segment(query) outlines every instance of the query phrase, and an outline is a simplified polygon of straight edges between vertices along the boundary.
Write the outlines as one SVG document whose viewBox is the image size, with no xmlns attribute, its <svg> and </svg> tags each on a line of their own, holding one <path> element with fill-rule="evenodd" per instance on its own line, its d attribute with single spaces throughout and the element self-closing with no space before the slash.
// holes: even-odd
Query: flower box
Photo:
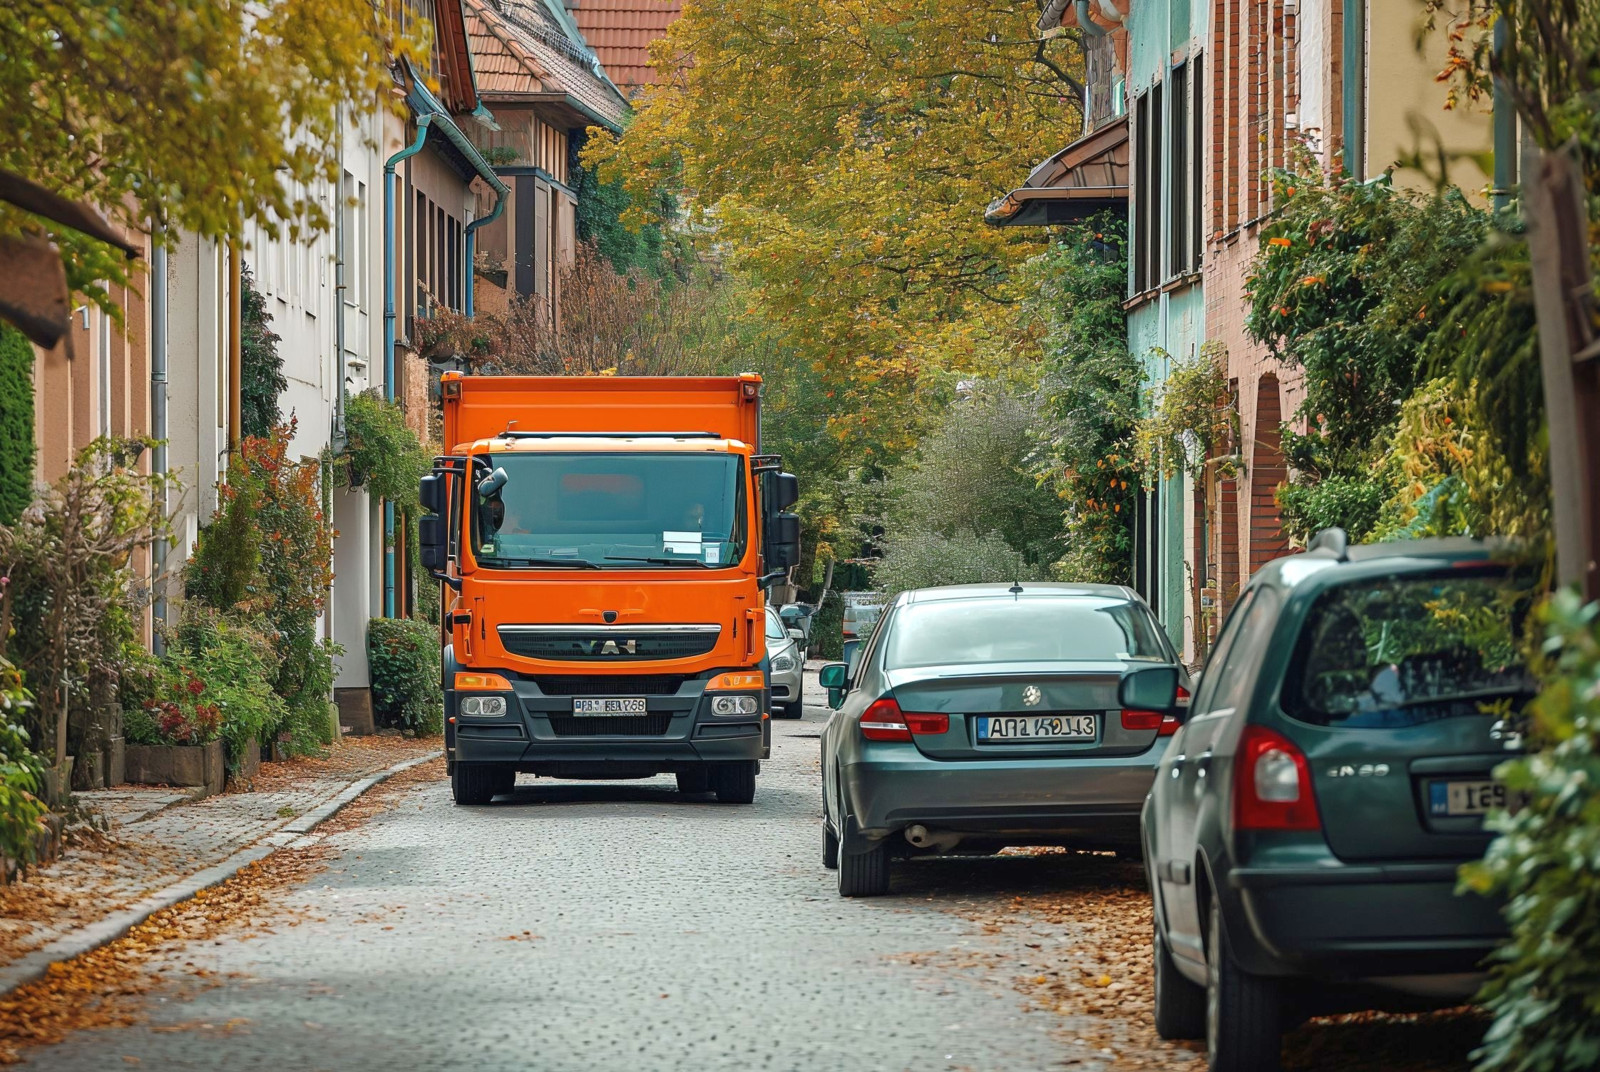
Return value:
<svg viewBox="0 0 1600 1072">
<path fill-rule="evenodd" d="M 203 745 L 126 745 L 126 778 L 129 783 L 205 787 L 208 794 L 221 793 L 225 787 L 226 771 L 224 743 L 219 738 Z"/>
</svg>

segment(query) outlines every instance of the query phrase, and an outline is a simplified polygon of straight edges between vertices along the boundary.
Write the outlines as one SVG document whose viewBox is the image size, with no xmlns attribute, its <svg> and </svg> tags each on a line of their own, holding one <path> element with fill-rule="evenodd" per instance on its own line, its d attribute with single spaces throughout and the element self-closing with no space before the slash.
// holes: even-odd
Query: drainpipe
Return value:
<svg viewBox="0 0 1600 1072">
<path fill-rule="evenodd" d="M 167 423 L 167 251 L 162 242 L 163 234 L 157 230 L 152 244 L 150 313 L 151 317 L 151 435 L 155 441 L 152 451 L 152 471 L 155 476 L 164 477 L 168 470 Z M 164 653 L 164 638 L 159 627 L 165 624 L 167 612 L 164 581 L 162 575 L 167 548 L 165 540 L 159 538 L 152 544 L 153 617 L 156 627 L 152 636 L 152 649 L 157 656 Z M 168 510 L 167 493 L 164 484 L 156 492 L 162 518 L 166 518 Z"/>
<path fill-rule="evenodd" d="M 243 275 L 242 249 L 238 241 L 228 243 L 230 266 L 230 322 L 228 364 L 229 388 L 228 394 L 229 450 L 236 450 L 243 440 L 242 417 L 242 343 Z"/>
<path fill-rule="evenodd" d="M 475 231 L 499 218 L 503 211 L 506 193 L 503 188 L 497 192 L 497 199 L 493 209 L 488 215 L 470 222 L 465 226 L 466 246 L 466 272 L 464 305 L 466 318 L 474 318 L 474 291 Z"/>
<path fill-rule="evenodd" d="M 1496 75 L 1492 83 L 1493 166 L 1493 206 L 1496 213 L 1505 210 L 1510 204 L 1513 186 L 1517 183 L 1517 121 L 1515 107 L 1503 77 Z M 1502 55 L 1506 47 L 1507 33 L 1505 18 L 1496 18 L 1493 33 L 1493 49 L 1496 56 Z"/>
<path fill-rule="evenodd" d="M 1077 20 L 1081 29 L 1088 35 L 1094 37 L 1100 37 L 1105 36 L 1106 32 L 1104 28 L 1093 22 L 1090 16 L 1090 5 L 1089 0 L 1075 0 L 1075 9 Z"/>
<path fill-rule="evenodd" d="M 417 134 L 413 143 L 397 152 L 386 161 L 384 169 L 384 267 L 385 289 L 384 324 L 384 398 L 390 401 L 394 399 L 396 329 L 395 292 L 395 259 L 394 238 L 397 165 L 420 151 L 425 143 L 434 113 L 425 113 L 417 119 Z M 384 617 L 393 618 L 395 609 L 395 572 L 394 539 L 395 517 L 393 502 L 385 501 L 384 509 Z"/>
<path fill-rule="evenodd" d="M 345 305 L 347 293 L 344 218 L 347 192 L 344 182 L 344 115 L 341 103 L 337 113 L 340 141 L 339 150 L 340 168 L 336 179 L 335 250 L 335 318 L 336 370 L 333 429 L 334 447 L 343 450 L 345 431 L 346 359 L 346 312 Z"/>
</svg>

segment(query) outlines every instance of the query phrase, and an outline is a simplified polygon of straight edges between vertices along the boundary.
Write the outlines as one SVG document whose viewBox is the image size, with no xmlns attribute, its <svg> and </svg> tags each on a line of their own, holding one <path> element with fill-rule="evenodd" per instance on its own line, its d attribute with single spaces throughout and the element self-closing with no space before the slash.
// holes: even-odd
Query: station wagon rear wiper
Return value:
<svg viewBox="0 0 1600 1072">
<path fill-rule="evenodd" d="M 521 566 L 525 567 L 544 566 L 565 566 L 578 569 L 601 569 L 599 565 L 586 559 L 550 557 L 528 557 L 512 558 L 497 557 L 484 562 L 494 566 Z"/>
<path fill-rule="evenodd" d="M 690 566 L 698 568 L 714 568 L 696 558 L 678 558 L 639 556 L 604 556 L 605 561 L 614 561 L 637 562 L 669 566 Z"/>
</svg>

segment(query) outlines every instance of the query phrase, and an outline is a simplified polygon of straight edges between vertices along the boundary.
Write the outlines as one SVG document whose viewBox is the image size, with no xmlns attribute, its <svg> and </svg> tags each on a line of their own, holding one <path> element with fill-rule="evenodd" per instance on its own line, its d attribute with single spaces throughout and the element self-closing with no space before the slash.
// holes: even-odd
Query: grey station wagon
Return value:
<svg viewBox="0 0 1600 1072">
<path fill-rule="evenodd" d="M 1489 839 L 1482 817 L 1506 798 L 1490 772 L 1520 746 L 1516 714 L 1533 689 L 1521 656 L 1522 631 L 1533 600 L 1528 584 L 1480 543 L 1457 539 L 1346 548 L 1343 532 L 1328 530 L 1304 553 L 1266 565 L 1241 594 L 1205 667 L 1186 719 L 1164 756 L 1143 818 L 1146 864 L 1154 897 L 1155 1018 L 1164 1038 L 1207 1037 L 1212 1072 L 1278 1069 L 1282 1027 L 1306 1016 L 1358 1009 L 1459 1002 L 1477 989 L 1482 962 L 1505 934 L 1498 904 L 1457 890 L 1458 867 L 1481 855 Z"/>
<path fill-rule="evenodd" d="M 889 857 L 935 852 L 986 852 L 1010 845 L 1062 845 L 1138 853 L 1138 817 L 1166 738 L 1179 724 L 1171 712 L 1125 709 L 1118 700 L 1121 678 L 1132 667 L 1166 667 L 1168 680 L 1186 682 L 1171 644 L 1140 596 L 1125 587 L 1032 583 L 955 586 L 908 592 L 896 597 L 851 663 L 825 666 L 821 679 L 835 710 L 822 734 L 823 864 L 837 870 L 843 896 L 878 895 L 889 889 Z"/>
</svg>

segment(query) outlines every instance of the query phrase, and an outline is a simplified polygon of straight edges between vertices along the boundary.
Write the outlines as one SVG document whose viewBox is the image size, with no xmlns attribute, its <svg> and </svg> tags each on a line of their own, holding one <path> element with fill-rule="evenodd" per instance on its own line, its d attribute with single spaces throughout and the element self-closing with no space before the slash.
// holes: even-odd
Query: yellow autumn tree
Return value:
<svg viewBox="0 0 1600 1072">
<path fill-rule="evenodd" d="M 1033 165 L 1074 138 L 1079 130 L 1081 51 L 1071 37 L 1040 38 L 1037 4 L 986 0 L 962 5 L 933 0 L 692 0 L 653 53 L 662 80 L 641 99 L 631 125 L 619 140 L 592 129 L 584 162 L 631 188 L 636 207 L 659 203 L 650 193 L 664 184 L 683 190 L 691 224 L 711 235 L 748 288 L 746 315 L 778 330 L 786 347 L 820 374 L 832 400 L 831 430 L 837 439 L 878 460 L 896 456 L 913 443 L 920 388 L 930 367 L 971 365 L 1013 346 L 1001 314 L 1021 296 L 1012 270 L 1042 246 L 1038 229 L 993 229 L 982 221 L 986 203 L 1018 184 Z"/>
<path fill-rule="evenodd" d="M 155 223 L 212 238 L 238 237 L 247 219 L 270 231 L 325 228 L 331 207 L 318 200 L 311 185 L 338 176 L 340 116 L 369 113 L 390 97 L 390 63 L 398 54 L 424 60 L 432 31 L 427 20 L 407 19 L 404 7 L 359 0 L 130 0 L 116 4 L 47 0 L 6 0 L 0 4 L 0 98 L 7 102 L 0 126 L 0 166 L 69 198 L 86 200 L 138 230 Z M 56 235 L 73 289 L 103 300 L 103 281 L 126 282 L 123 256 L 94 240 L 65 229 Z M 0 204 L 0 236 L 48 231 L 45 221 Z"/>
</svg>

